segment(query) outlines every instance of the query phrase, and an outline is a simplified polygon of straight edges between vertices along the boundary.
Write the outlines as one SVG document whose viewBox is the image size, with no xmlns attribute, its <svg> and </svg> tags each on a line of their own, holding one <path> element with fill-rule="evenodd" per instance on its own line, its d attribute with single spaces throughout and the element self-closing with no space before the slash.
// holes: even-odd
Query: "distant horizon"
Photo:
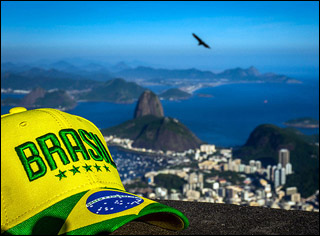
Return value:
<svg viewBox="0 0 320 236">
<path fill-rule="evenodd" d="M 84 58 L 106 62 L 133 61 L 143 62 L 153 67 L 173 69 L 197 68 L 202 70 L 219 71 L 236 67 L 247 68 L 253 65 L 263 72 L 272 72 L 284 74 L 299 73 L 303 70 L 311 70 L 310 74 L 317 72 L 319 67 L 319 2 L 314 1 L 282 2 L 257 2 L 253 1 L 229 2 L 202 2 L 195 1 L 175 2 L 154 2 L 150 1 L 142 2 L 138 1 L 132 2 L 100 2 L 90 1 L 70 2 L 26 1 L 22 2 L 8 1 L 1 1 L 1 61 L 26 62 L 48 59 L 57 60 L 65 58 Z M 192 33 L 196 34 L 211 47 L 211 50 L 199 45 Z"/>
<path fill-rule="evenodd" d="M 226 70 L 239 68 L 243 69 L 247 69 L 253 67 L 257 69 L 260 73 L 275 73 L 284 75 L 289 76 L 301 76 L 301 78 L 319 78 L 319 67 L 309 66 L 286 66 L 288 67 L 282 66 L 278 67 L 274 66 L 261 66 L 259 67 L 255 65 L 243 66 L 231 66 L 223 68 L 211 68 L 191 66 L 175 66 L 173 65 L 169 66 L 163 65 L 159 65 L 137 60 L 123 60 L 117 61 L 101 60 L 77 58 L 61 58 L 59 59 L 46 59 L 31 61 L 12 61 L 8 60 L 6 61 L 2 61 L 1 64 L 8 63 L 12 63 L 16 65 L 28 65 L 36 67 L 41 67 L 41 65 L 48 65 L 53 64 L 59 62 L 66 62 L 77 67 L 88 64 L 93 63 L 98 64 L 105 67 L 112 66 L 116 65 L 120 63 L 124 63 L 133 68 L 142 67 L 150 67 L 154 69 L 180 70 L 196 69 L 202 71 L 209 71 L 213 73 L 218 73 L 222 72 Z"/>
</svg>

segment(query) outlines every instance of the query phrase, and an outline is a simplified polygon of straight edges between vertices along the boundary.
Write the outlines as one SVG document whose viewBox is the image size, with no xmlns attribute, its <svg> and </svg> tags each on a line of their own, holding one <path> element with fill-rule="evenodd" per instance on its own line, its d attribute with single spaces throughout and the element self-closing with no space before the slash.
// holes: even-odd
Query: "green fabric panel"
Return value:
<svg viewBox="0 0 320 236">
<path fill-rule="evenodd" d="M 179 216 L 184 222 L 184 228 L 187 228 L 189 226 L 189 222 L 187 218 L 179 211 L 175 209 L 165 205 L 158 203 L 153 203 L 155 204 L 151 204 L 140 211 L 139 215 L 129 215 L 120 217 L 106 221 L 104 221 L 84 227 L 67 233 L 69 235 L 91 235 L 101 233 L 110 233 L 116 230 L 127 223 L 145 215 L 158 212 L 166 212 L 175 214 Z"/>
<path fill-rule="evenodd" d="M 109 233 L 114 231 L 120 227 L 138 217 L 139 216 L 133 215 L 128 215 L 105 221 L 104 221 L 94 224 L 75 230 L 68 232 L 67 235 L 92 235 L 100 233 Z"/>
<path fill-rule="evenodd" d="M 34 216 L 14 227 L 5 232 L 6 234 L 23 235 L 57 235 L 61 229 L 65 222 L 68 216 L 74 207 L 81 198 L 87 191 L 82 192 L 72 196 L 59 202 Z"/>
<path fill-rule="evenodd" d="M 142 216 L 156 212 L 163 212 L 172 213 L 178 216 L 183 220 L 184 224 L 184 229 L 186 229 L 189 225 L 189 221 L 188 219 L 183 213 L 176 209 L 160 203 L 156 203 L 148 206 L 143 209 L 142 210 L 139 215 L 140 216 Z"/>
<path fill-rule="evenodd" d="M 57 235 L 61 229 L 73 208 L 81 198 L 87 191 L 74 195 L 50 207 L 25 221 L 3 233 L 9 235 L 11 234 L 16 235 Z M 174 214 L 178 216 L 183 220 L 185 229 L 189 226 L 189 222 L 187 218 L 179 211 L 163 204 L 157 203 L 153 203 L 141 210 L 140 215 L 130 215 L 124 216 L 90 225 L 67 233 L 69 235 L 91 235 L 106 232 L 112 232 L 129 222 L 143 216 L 159 212 L 165 212 Z"/>
</svg>

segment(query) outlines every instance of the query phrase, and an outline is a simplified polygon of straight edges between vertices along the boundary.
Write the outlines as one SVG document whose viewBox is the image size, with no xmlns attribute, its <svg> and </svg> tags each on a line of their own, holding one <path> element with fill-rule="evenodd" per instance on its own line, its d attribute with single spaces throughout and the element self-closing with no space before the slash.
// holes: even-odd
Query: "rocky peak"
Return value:
<svg viewBox="0 0 320 236">
<path fill-rule="evenodd" d="M 161 104 L 159 99 L 156 94 L 149 90 L 145 90 L 147 91 L 143 92 L 139 99 L 137 103 L 134 114 L 134 118 L 138 118 L 147 115 L 153 115 L 157 117 L 164 117 L 164 113 L 163 108 Z"/>
<path fill-rule="evenodd" d="M 42 88 L 38 87 L 34 89 L 28 94 L 24 97 L 22 98 L 21 102 L 21 106 L 27 107 L 32 107 L 35 103 L 38 98 L 43 98 L 45 96 L 46 92 L 47 91 Z"/>
</svg>

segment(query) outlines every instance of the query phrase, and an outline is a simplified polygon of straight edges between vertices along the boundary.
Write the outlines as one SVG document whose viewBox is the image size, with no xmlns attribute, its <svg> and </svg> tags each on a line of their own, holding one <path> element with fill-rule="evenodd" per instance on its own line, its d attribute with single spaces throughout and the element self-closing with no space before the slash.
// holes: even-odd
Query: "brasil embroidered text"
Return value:
<svg viewBox="0 0 320 236">
<path fill-rule="evenodd" d="M 80 154 L 84 160 L 88 160 L 92 159 L 99 162 L 105 161 L 106 163 L 110 164 L 116 168 L 116 165 L 100 140 L 96 134 L 80 129 L 77 131 L 73 129 L 61 129 L 58 136 L 53 133 L 48 133 L 35 139 L 43 155 L 41 156 L 35 143 L 30 141 L 24 143 L 16 147 L 15 150 L 23 166 L 30 181 L 35 180 L 45 175 L 48 169 L 47 164 L 51 171 L 57 169 L 57 164 L 53 157 L 59 157 L 63 165 L 69 165 L 70 161 L 75 162 L 79 161 L 78 153 Z M 91 148 L 87 149 L 84 144 L 84 143 L 88 144 Z M 65 148 L 62 147 L 59 138 L 60 138 Z M 77 167 L 72 166 L 74 170 L 77 171 Z M 87 168 L 87 172 L 91 169 Z M 67 150 L 67 153 L 64 151 Z M 107 171 L 106 165 L 105 167 Z"/>
</svg>

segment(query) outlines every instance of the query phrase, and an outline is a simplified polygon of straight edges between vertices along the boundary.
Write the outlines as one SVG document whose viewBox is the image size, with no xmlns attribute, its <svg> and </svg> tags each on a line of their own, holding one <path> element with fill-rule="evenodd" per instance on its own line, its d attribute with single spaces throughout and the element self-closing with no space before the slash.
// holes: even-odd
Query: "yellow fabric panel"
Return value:
<svg viewBox="0 0 320 236">
<path fill-rule="evenodd" d="M 69 215 L 64 225 L 59 233 L 60 234 L 66 233 L 65 228 L 69 232 L 83 227 L 104 221 L 128 215 L 138 215 L 141 210 L 147 206 L 155 202 L 151 200 L 138 196 L 138 197 L 144 200 L 141 204 L 135 207 L 117 213 L 111 214 L 107 214 L 105 215 L 92 213 L 86 206 L 86 202 L 89 196 L 97 192 L 106 190 L 111 191 L 110 189 L 95 189 L 86 193 L 80 200 Z M 119 194 L 119 191 L 113 191 L 115 194 Z M 133 194 L 124 192 L 133 196 L 137 196 Z"/>
<path fill-rule="evenodd" d="M 98 129 L 90 122 L 85 119 L 53 109 L 38 109 L 25 112 L 23 110 L 13 115 L 8 114 L 1 117 L 1 220 L 2 230 L 7 230 L 54 204 L 74 194 L 94 188 L 103 187 L 109 187 L 124 190 L 120 177 L 115 167 L 104 160 L 99 161 L 92 159 L 86 161 L 80 152 L 76 153 L 78 161 L 73 161 L 64 144 L 59 135 L 60 131 L 66 129 L 74 129 L 77 133 L 80 128 L 94 134 L 98 137 L 111 157 L 103 137 Z M 29 179 L 25 169 L 15 149 L 15 148 L 27 142 L 33 143 L 38 151 L 41 159 L 45 165 L 46 169 L 46 173 L 42 176 L 31 181 Z M 56 153 L 52 155 L 57 168 L 52 171 L 49 167 L 48 162 L 44 156 L 36 139 L 49 133 L 55 135 L 63 148 L 70 163 L 64 164 Z M 39 170 L 39 166 L 36 161 L 30 161 L 30 167 L 34 173 Z M 33 155 L 29 149 L 25 149 L 24 154 L 28 157 Z M 86 142 L 82 142 L 86 150 L 93 149 Z M 72 145 L 76 145 L 74 141 L 70 138 Z M 52 145 L 48 140 L 48 146 Z M 87 170 L 89 165 L 91 170 Z"/>
</svg>

